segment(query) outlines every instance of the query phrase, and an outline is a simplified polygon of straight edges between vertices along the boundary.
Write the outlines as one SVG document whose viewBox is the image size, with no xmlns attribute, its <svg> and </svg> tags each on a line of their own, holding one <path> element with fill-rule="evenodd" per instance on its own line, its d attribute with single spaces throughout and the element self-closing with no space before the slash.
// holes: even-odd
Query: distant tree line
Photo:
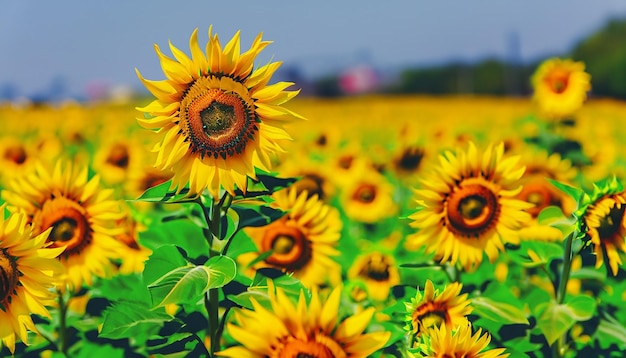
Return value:
<svg viewBox="0 0 626 358">
<path fill-rule="evenodd" d="M 427 67 L 408 68 L 401 71 L 396 79 L 380 87 L 378 92 L 398 94 L 469 94 L 512 96 L 519 95 L 528 96 L 532 91 L 530 77 L 543 59 L 538 59 L 532 63 L 516 64 L 495 58 L 491 58 L 475 63 L 450 63 L 442 65 Z M 626 99 L 626 19 L 612 19 L 603 27 L 577 43 L 569 53 L 554 55 L 563 58 L 568 58 L 585 63 L 587 72 L 592 75 L 592 96 Z M 313 88 L 316 95 L 325 96 L 337 96 L 342 94 L 336 76 L 328 76 L 313 82 Z"/>
</svg>

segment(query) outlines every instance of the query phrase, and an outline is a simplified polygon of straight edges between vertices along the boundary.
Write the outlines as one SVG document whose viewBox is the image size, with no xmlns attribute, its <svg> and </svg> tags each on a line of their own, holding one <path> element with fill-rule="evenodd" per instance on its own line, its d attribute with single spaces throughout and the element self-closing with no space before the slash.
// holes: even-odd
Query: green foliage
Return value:
<svg viewBox="0 0 626 358">
<path fill-rule="evenodd" d="M 564 303 L 560 304 L 553 300 L 537 305 L 534 312 L 537 317 L 537 324 L 541 331 L 544 335 L 549 345 L 553 345 L 555 341 L 561 337 L 578 321 L 585 321 L 591 318 L 595 311 L 596 305 L 596 301 L 588 296 L 578 295 L 571 298 Z"/>
<path fill-rule="evenodd" d="M 173 320 L 171 316 L 162 310 L 149 308 L 142 304 L 127 301 L 114 303 L 105 313 L 104 318 L 104 323 L 100 335 L 101 337 L 115 339 L 131 337 L 147 337 L 158 334 L 164 323 Z"/>
</svg>

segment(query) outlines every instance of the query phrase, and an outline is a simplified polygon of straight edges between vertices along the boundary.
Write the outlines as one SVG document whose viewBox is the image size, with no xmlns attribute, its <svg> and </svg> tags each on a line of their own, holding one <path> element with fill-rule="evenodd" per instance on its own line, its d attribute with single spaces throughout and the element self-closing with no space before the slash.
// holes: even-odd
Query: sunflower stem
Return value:
<svg viewBox="0 0 626 358">
<path fill-rule="evenodd" d="M 67 332 L 67 324 L 66 320 L 67 316 L 67 305 L 64 299 L 63 293 L 59 290 L 58 294 L 59 312 L 60 317 L 59 330 L 59 348 L 60 352 L 67 356 L 68 347 L 67 346 L 68 341 Z"/>
<path fill-rule="evenodd" d="M 562 268 L 561 275 L 559 281 L 558 291 L 556 293 L 556 299 L 558 304 L 563 304 L 565 299 L 568 280 L 570 275 L 572 258 L 572 254 L 573 240 L 575 236 L 576 230 L 567 236 L 565 243 L 564 260 Z M 562 348 L 565 341 L 564 337 L 560 337 L 556 342 L 554 342 L 552 347 L 553 353 L 553 357 L 562 357 Z"/>
<path fill-rule="evenodd" d="M 209 233 L 205 235 L 209 247 L 208 258 L 212 258 L 216 253 L 213 249 L 213 242 L 216 237 L 219 241 L 221 237 L 221 222 L 222 212 L 228 210 L 232 201 L 232 196 L 225 192 L 218 202 L 213 201 L 210 208 L 203 204 L 201 197 L 196 202 L 201 206 L 205 220 L 209 229 Z M 220 351 L 220 339 L 221 335 L 219 315 L 219 292 L 217 288 L 210 288 L 204 298 L 204 303 L 207 311 L 209 324 L 207 331 L 210 341 L 209 353 L 212 358 L 215 352 Z"/>
</svg>

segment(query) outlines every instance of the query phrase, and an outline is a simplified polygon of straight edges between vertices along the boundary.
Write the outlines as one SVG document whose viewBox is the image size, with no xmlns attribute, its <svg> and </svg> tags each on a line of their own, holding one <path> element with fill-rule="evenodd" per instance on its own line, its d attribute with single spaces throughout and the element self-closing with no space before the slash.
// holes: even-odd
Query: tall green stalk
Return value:
<svg viewBox="0 0 626 358">
<path fill-rule="evenodd" d="M 203 203 L 202 198 L 198 198 L 196 202 L 201 206 L 204 218 L 207 223 L 208 231 L 204 231 L 205 237 L 209 246 L 208 259 L 220 253 L 213 251 L 213 242 L 215 238 L 220 239 L 221 235 L 221 222 L 222 212 L 228 209 L 232 197 L 226 192 L 219 201 L 213 201 L 209 208 Z M 209 352 L 212 358 L 215 352 L 220 351 L 220 341 L 221 335 L 219 315 L 219 292 L 217 288 L 210 288 L 204 298 L 204 302 L 207 312 L 209 325 L 207 331 L 210 341 Z"/>
<path fill-rule="evenodd" d="M 565 243 L 564 259 L 563 262 L 558 289 L 556 293 L 556 298 L 557 304 L 563 304 L 565 299 L 567 286 L 571 272 L 572 254 L 573 240 L 576 235 L 576 230 L 567 236 Z M 559 338 L 556 342 L 554 342 L 552 347 L 553 353 L 553 357 L 562 357 L 562 351 L 564 340 L 563 338 Z"/>
</svg>

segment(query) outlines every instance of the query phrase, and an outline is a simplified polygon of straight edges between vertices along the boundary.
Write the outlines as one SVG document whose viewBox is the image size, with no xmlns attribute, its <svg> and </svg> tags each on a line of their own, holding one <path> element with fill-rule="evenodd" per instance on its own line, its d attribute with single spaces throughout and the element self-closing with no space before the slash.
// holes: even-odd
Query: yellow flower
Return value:
<svg viewBox="0 0 626 358">
<path fill-rule="evenodd" d="M 469 322 L 466 316 L 472 312 L 472 308 L 466 294 L 461 294 L 462 284 L 457 282 L 447 285 L 441 293 L 435 289 L 433 283 L 427 279 L 423 293 L 418 290 L 417 294 L 409 303 L 405 303 L 407 311 L 407 327 L 413 336 L 419 336 L 425 332 L 430 328 L 444 324 L 451 326 L 463 325 Z"/>
<path fill-rule="evenodd" d="M 589 74 L 585 72 L 585 66 L 583 62 L 576 62 L 570 59 L 551 58 L 545 61 L 540 65 L 532 76 L 531 81 L 534 88 L 533 99 L 537 105 L 541 115 L 551 119 L 562 119 L 572 115 L 580 108 L 586 99 L 587 92 L 591 89 L 590 80 L 591 78 Z"/>
<path fill-rule="evenodd" d="M 593 245 L 593 250 L 596 257 L 596 268 L 601 267 L 606 257 L 609 266 L 613 275 L 617 275 L 619 267 L 622 263 L 620 256 L 620 252 L 626 252 L 626 216 L 624 215 L 626 207 L 626 191 L 622 191 L 615 193 L 608 193 L 596 200 L 587 208 L 583 219 L 588 228 L 587 233 Z"/>
<path fill-rule="evenodd" d="M 20 339 L 23 343 L 28 344 L 28 331 L 38 332 L 30 316 L 33 313 L 50 318 L 50 314 L 45 306 L 53 304 L 55 295 L 51 289 L 56 282 L 63 269 L 56 258 L 62 252 L 64 248 L 48 248 L 45 242 L 51 230 L 37 234 L 33 233 L 32 227 L 27 225 L 27 217 L 22 213 L 14 213 L 6 219 L 4 214 L 6 205 L 1 205 L 0 211 L 0 340 L 13 354 L 16 340 Z"/>
<path fill-rule="evenodd" d="M 352 161 L 350 166 L 340 178 L 335 178 L 340 192 L 339 200 L 346 215 L 351 219 L 360 222 L 372 224 L 380 220 L 394 216 L 398 211 L 398 207 L 393 198 L 394 194 L 394 188 L 384 175 L 375 170 L 368 161 L 361 158 L 356 158 Z"/>
<path fill-rule="evenodd" d="M 132 216 L 131 212 L 126 212 L 123 219 L 118 220 L 119 227 L 124 228 L 123 232 L 115 236 L 118 241 L 124 244 L 122 250 L 120 250 L 120 255 L 119 259 L 120 263 L 119 270 L 120 274 L 126 274 L 139 273 L 143 272 L 145 262 L 152 253 L 152 251 L 139 243 L 138 238 L 138 233 L 144 229 Z"/>
<path fill-rule="evenodd" d="M 439 327 L 432 330 L 429 335 L 429 344 L 422 345 L 423 357 L 441 358 L 450 357 L 494 358 L 505 358 L 509 356 L 508 352 L 504 354 L 505 348 L 500 348 L 484 350 L 492 340 L 488 333 L 482 335 L 482 330 L 480 329 L 472 335 L 472 326 L 468 323 L 459 325 L 453 332 L 445 323 Z"/>
<path fill-rule="evenodd" d="M 272 194 L 275 201 L 271 204 L 276 208 L 289 212 L 285 216 L 263 227 L 256 227 L 247 228 L 246 232 L 256 244 L 259 252 L 240 255 L 240 262 L 245 265 L 263 253 L 272 250 L 272 254 L 254 267 L 273 267 L 293 274 L 296 278 L 300 279 L 305 286 L 310 287 L 336 280 L 340 277 L 341 266 L 331 258 L 340 254 L 336 248 L 341 234 L 342 224 L 339 213 L 336 209 L 323 203 L 315 196 L 309 197 L 306 191 L 299 193 L 296 188 L 289 188 Z"/>
<path fill-rule="evenodd" d="M 504 158 L 504 147 L 502 143 L 496 146 L 489 145 L 481 154 L 471 141 L 467 151 L 459 149 L 455 152 L 447 151 L 440 155 L 440 165 L 433 176 L 422 179 L 422 188 L 415 191 L 417 201 L 421 208 L 409 217 L 412 221 L 411 226 L 419 230 L 407 238 L 407 247 L 415 249 L 425 246 L 428 253 L 434 252 L 441 262 L 459 263 L 468 271 L 475 269 L 482 261 L 484 252 L 493 263 L 498 256 L 499 251 L 503 251 L 505 243 L 520 243 L 516 231 L 532 218 L 525 210 L 533 205 L 513 198 L 523 189 L 519 184 L 519 178 L 524 174 L 524 167 L 518 164 L 518 156 Z"/>
<path fill-rule="evenodd" d="M 400 284 L 400 274 L 393 255 L 380 252 L 373 251 L 357 257 L 349 269 L 347 275 L 349 279 L 360 279 L 364 282 L 369 297 L 376 301 L 383 301 L 387 299 L 391 288 L 396 285 Z"/>
<path fill-rule="evenodd" d="M 123 230 L 117 227 L 117 221 L 121 216 L 120 204 L 111 198 L 112 191 L 108 189 L 100 189 L 98 175 L 88 180 L 87 168 L 74 166 L 69 162 L 58 160 L 52 173 L 40 163 L 36 163 L 34 171 L 12 181 L 9 189 L 2 192 L 3 197 L 9 205 L 9 210 L 13 212 L 22 211 L 26 213 L 36 235 L 51 228 L 48 240 L 51 247 L 64 247 L 65 251 L 59 257 L 67 272 L 66 284 L 73 290 L 78 291 L 83 284 L 92 285 L 92 275 L 104 277 L 114 268 L 111 261 L 117 259 L 122 245 L 113 237 Z"/>
<path fill-rule="evenodd" d="M 137 70 L 139 78 L 156 99 L 147 106 L 137 110 L 147 113 L 147 118 L 137 118 L 140 124 L 149 129 L 157 129 L 163 139 L 153 148 L 158 154 L 155 164 L 160 170 L 173 172 L 172 185 L 179 191 L 189 183 L 190 196 L 200 194 L 207 188 L 214 199 L 219 197 L 220 187 L 234 195 L 235 186 L 245 192 L 247 188 L 247 177 L 256 178 L 255 167 L 269 172 L 271 164 L 270 156 L 283 150 L 277 142 L 291 139 L 282 127 L 298 115 L 281 106 L 296 95 L 299 91 L 285 91 L 292 83 L 284 82 L 268 85 L 270 78 L 282 63 L 272 62 L 258 68 L 253 67 L 254 58 L 271 42 L 263 41 L 259 33 L 248 52 L 240 54 L 240 35 L 238 31 L 223 49 L 218 38 L 210 29 L 205 53 L 198 44 L 197 29 L 192 33 L 190 40 L 191 57 L 170 44 L 174 59 L 163 54 L 157 45 L 154 46 L 167 80 L 157 81 L 145 80 Z"/>
<path fill-rule="evenodd" d="M 305 294 L 301 292 L 296 306 L 291 300 L 279 287 L 274 294 L 274 286 L 270 284 L 269 293 L 271 305 L 270 309 L 264 307 L 251 297 L 254 310 L 237 310 L 234 314 L 237 324 L 227 323 L 228 332 L 241 345 L 228 348 L 216 354 L 221 356 L 238 358 L 265 357 L 316 357 L 321 358 L 368 357 L 373 353 L 385 346 L 390 337 L 390 332 L 365 332 L 375 312 L 374 308 L 370 308 L 343 320 L 338 317 L 341 295 L 341 287 L 336 287 L 324 301 L 315 289 L 308 304 Z"/>
</svg>

